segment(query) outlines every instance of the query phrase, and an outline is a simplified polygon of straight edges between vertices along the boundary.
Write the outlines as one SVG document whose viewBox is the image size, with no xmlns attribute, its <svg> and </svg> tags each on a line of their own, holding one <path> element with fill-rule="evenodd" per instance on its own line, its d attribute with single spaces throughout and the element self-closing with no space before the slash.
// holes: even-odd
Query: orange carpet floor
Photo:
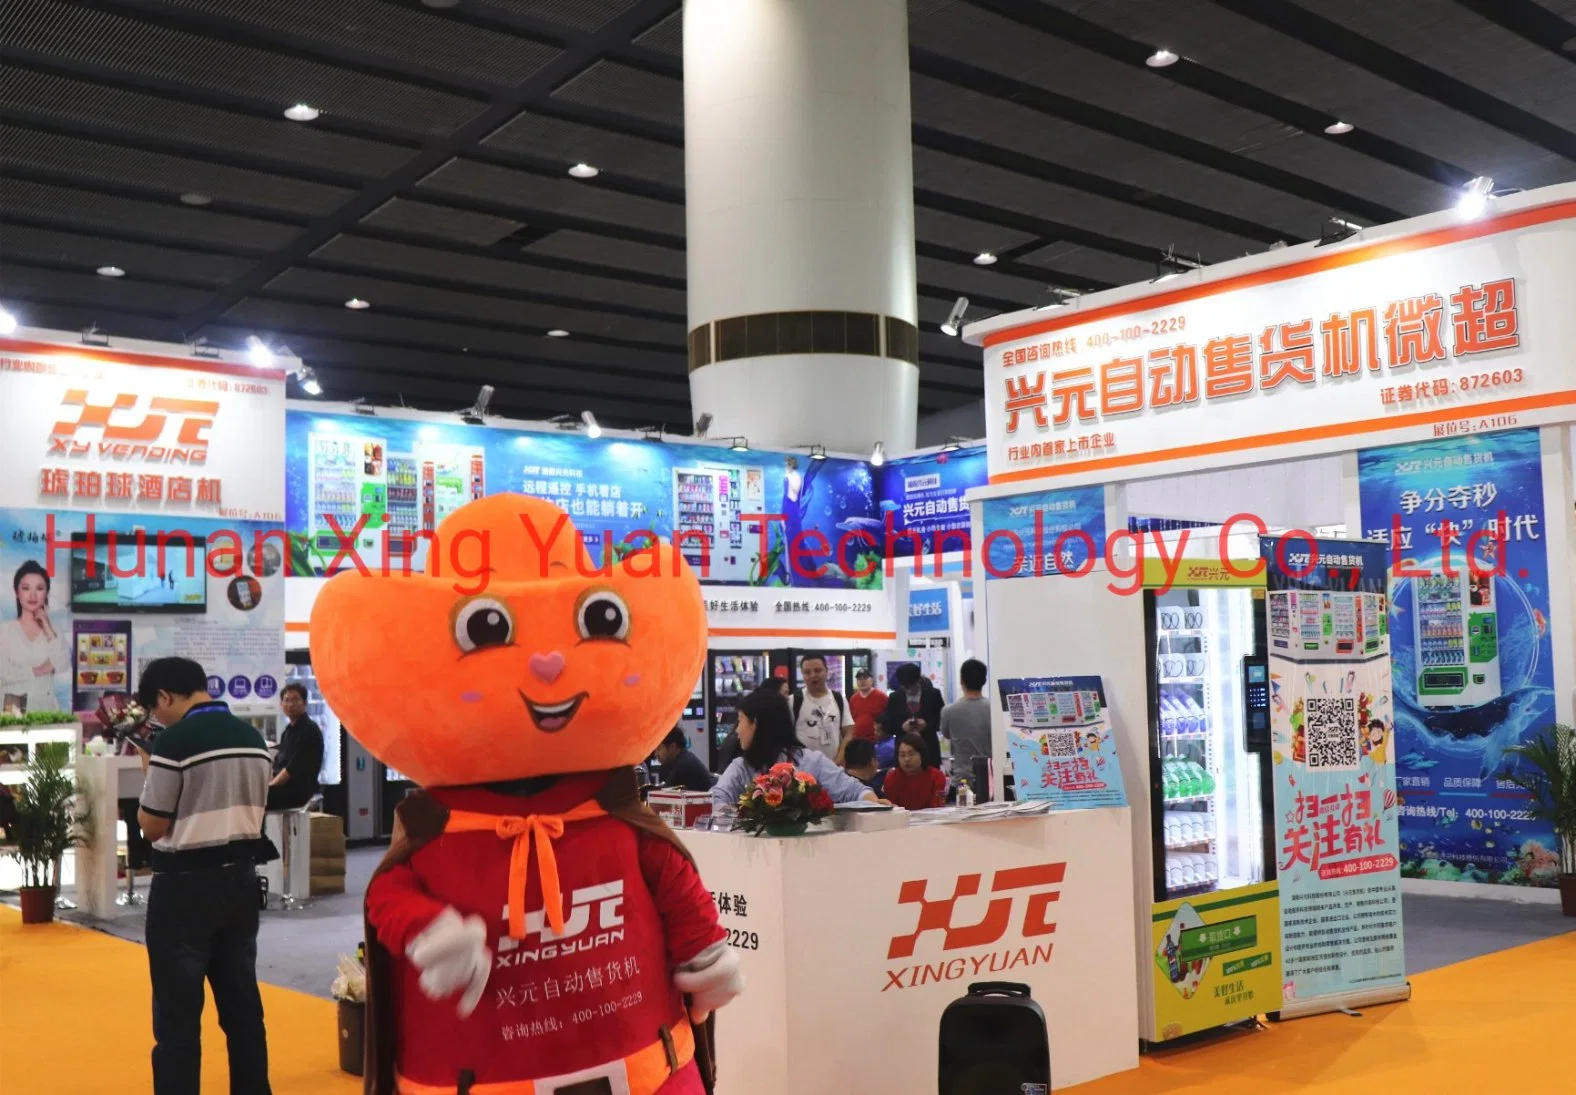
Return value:
<svg viewBox="0 0 1576 1095">
<path fill-rule="evenodd" d="M 1325 1015 L 1147 1057 L 1139 1069 L 1072 1089 L 1075 1095 L 1252 1095 L 1414 1092 L 1436 1095 L 1569 1095 L 1576 1091 L 1570 1048 L 1576 1033 L 1576 932 L 1416 976 L 1411 1002 L 1369 1009 L 1360 1017 Z M 103 934 L 67 925 L 22 928 L 17 911 L 0 906 L 0 1092 L 36 1095 L 132 1095 L 150 1091 L 151 1003 L 143 948 Z M 361 1083 L 339 1071 L 334 1004 L 326 1000 L 267 985 L 263 987 L 275 1095 L 356 1095 Z M 220 1095 L 228 1089 L 223 1039 L 211 1006 L 205 1012 L 203 1092 Z M 872 1092 L 857 1095 L 915 1095 L 922 1093 Z M 805 1095 L 856 1095 L 828 1090 Z"/>
</svg>

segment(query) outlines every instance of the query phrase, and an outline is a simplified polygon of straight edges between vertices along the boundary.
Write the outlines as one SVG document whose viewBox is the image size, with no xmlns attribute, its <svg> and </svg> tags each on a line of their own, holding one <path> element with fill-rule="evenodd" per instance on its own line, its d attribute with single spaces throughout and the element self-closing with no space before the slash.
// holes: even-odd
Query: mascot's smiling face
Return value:
<svg viewBox="0 0 1576 1095">
<path fill-rule="evenodd" d="M 631 766 L 645 760 L 678 719 L 704 666 L 707 632 L 699 581 L 670 544 L 656 544 L 597 574 L 568 515 L 555 504 L 507 493 L 467 504 L 443 522 L 431 544 L 426 575 L 341 573 L 322 588 L 311 615 L 313 669 L 325 698 L 350 733 L 379 759 L 425 787 L 453 786 Z"/>
</svg>

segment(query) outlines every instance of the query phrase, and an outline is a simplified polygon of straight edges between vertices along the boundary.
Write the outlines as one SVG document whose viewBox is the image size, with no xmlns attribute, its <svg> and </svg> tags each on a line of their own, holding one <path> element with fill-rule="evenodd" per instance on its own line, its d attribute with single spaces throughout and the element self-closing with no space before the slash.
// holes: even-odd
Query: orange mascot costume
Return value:
<svg viewBox="0 0 1576 1095">
<path fill-rule="evenodd" d="M 464 506 L 441 524 L 424 575 L 345 573 L 325 584 L 311 619 L 313 664 L 325 699 L 360 743 L 422 787 L 399 806 L 393 843 L 366 896 L 368 998 L 365 1088 L 368 1095 L 700 1095 L 712 1089 L 709 1015 L 743 988 L 739 966 L 693 863 L 677 837 L 640 802 L 633 773 L 674 725 L 703 667 L 707 629 L 698 581 L 672 546 L 654 542 L 611 567 L 596 571 L 565 511 L 547 501 L 499 494 Z"/>
</svg>

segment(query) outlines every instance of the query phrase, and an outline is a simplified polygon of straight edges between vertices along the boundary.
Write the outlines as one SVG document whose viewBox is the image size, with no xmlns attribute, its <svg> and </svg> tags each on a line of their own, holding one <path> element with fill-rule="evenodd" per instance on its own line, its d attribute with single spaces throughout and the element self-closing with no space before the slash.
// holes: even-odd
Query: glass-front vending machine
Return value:
<svg viewBox="0 0 1576 1095">
<path fill-rule="evenodd" d="M 771 657 L 769 653 L 740 651 L 713 652 L 708 655 L 709 695 L 709 761 L 714 771 L 721 771 L 722 745 L 734 728 L 738 703 L 771 677 Z"/>
<path fill-rule="evenodd" d="M 1264 590 L 1260 587 L 1195 587 L 1145 591 L 1147 654 L 1154 948 L 1143 963 L 1152 1002 L 1140 1031 L 1147 1042 L 1163 1041 L 1249 1018 L 1268 1009 L 1251 994 L 1204 1003 L 1195 999 L 1210 961 L 1240 964 L 1244 972 L 1274 961 L 1268 926 L 1279 918 L 1271 828 L 1272 790 L 1264 658 L 1266 647 Z"/>
</svg>

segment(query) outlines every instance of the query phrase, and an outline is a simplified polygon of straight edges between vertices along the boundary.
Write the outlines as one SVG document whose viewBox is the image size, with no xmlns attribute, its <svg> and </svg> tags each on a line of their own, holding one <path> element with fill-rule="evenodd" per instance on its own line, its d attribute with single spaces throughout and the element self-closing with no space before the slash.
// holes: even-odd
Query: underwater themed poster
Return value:
<svg viewBox="0 0 1576 1095">
<path fill-rule="evenodd" d="M 597 566 L 637 549 L 651 533 L 666 541 L 683 532 L 680 549 L 708 585 L 881 589 L 885 530 L 871 467 L 862 461 L 642 440 L 589 437 L 577 431 L 532 432 L 394 416 L 314 412 L 291 408 L 287 415 L 286 517 L 293 550 L 292 575 L 325 575 L 355 566 L 348 544 L 367 567 L 423 569 L 432 531 L 456 508 L 490 493 L 518 492 L 554 501 L 568 512 Z"/>
<path fill-rule="evenodd" d="M 988 482 L 987 454 L 983 446 L 911 456 L 887 461 L 877 472 L 884 521 L 888 528 L 887 547 L 893 558 L 913 555 L 917 546 L 923 555 L 968 551 L 970 542 L 970 511 L 965 499 L 967 492 Z"/>
<path fill-rule="evenodd" d="M 1505 754 L 1556 720 L 1547 555 L 1544 539 L 1544 496 L 1538 429 L 1521 429 L 1360 451 L 1358 455 L 1363 537 L 1390 544 L 1392 577 L 1390 605 L 1396 744 L 1404 876 L 1441 880 L 1553 887 L 1558 873 L 1557 847 L 1551 827 L 1526 818 L 1526 795 L 1503 775 L 1515 759 Z"/>
<path fill-rule="evenodd" d="M 1261 548 L 1266 564 L 1274 839 L 1283 949 L 1283 999 L 1328 1011 L 1351 994 L 1406 983 L 1400 889 L 1399 800 L 1396 785 L 1390 639 L 1385 621 L 1388 553 L 1384 545 L 1354 541 L 1263 538 Z"/>
</svg>

